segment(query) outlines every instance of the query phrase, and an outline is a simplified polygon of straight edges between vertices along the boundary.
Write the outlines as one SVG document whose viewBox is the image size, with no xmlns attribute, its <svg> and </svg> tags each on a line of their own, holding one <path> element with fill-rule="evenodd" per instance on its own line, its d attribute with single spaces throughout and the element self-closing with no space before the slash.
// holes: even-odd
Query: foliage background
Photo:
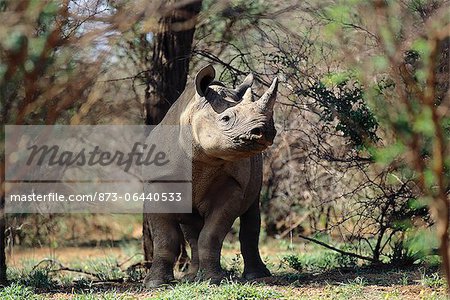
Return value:
<svg viewBox="0 0 450 300">
<path fill-rule="evenodd" d="M 272 238 L 292 240 L 301 236 L 331 245 L 351 256 L 343 265 L 390 263 L 400 265 L 423 263 L 435 258 L 437 248 L 448 252 L 448 214 L 450 187 L 450 150 L 449 43 L 449 2 L 444 0 L 360 1 L 356 0 L 290 1 L 274 4 L 267 1 L 222 1 L 204 0 L 197 20 L 190 64 L 190 74 L 206 63 L 213 63 L 218 71 L 218 79 L 231 86 L 236 85 L 251 71 L 257 78 L 256 93 L 260 94 L 276 75 L 282 82 L 276 110 L 276 125 L 279 133 L 274 144 L 265 154 L 264 186 L 262 194 L 263 228 L 262 240 Z M 183 8 L 178 2 L 85 0 L 47 1 L 0 1 L 0 88 L 2 124 L 141 124 L 145 122 L 145 100 L 152 87 L 148 75 L 152 70 L 152 46 L 159 19 L 169 11 Z M 46 245 L 51 247 L 102 239 L 107 235 L 113 240 L 139 236 L 141 217 L 116 217 L 116 223 L 105 221 L 103 216 L 13 215 L 7 217 L 6 228 L 8 247 Z M 124 229 L 121 222 L 133 225 Z M 179 21 L 179 26 L 190 26 Z"/>
</svg>

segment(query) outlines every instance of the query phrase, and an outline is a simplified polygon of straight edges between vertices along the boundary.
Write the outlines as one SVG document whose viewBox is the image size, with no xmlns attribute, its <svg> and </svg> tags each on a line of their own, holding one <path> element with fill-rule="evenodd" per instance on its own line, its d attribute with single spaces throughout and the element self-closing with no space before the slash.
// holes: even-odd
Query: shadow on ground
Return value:
<svg viewBox="0 0 450 300">
<path fill-rule="evenodd" d="M 420 286 L 424 276 L 437 271 L 436 267 L 428 268 L 422 267 L 400 268 L 394 268 L 390 266 L 345 268 L 315 273 L 311 272 L 290 272 L 274 274 L 273 276 L 259 279 L 252 281 L 248 281 L 238 278 L 234 278 L 228 282 L 234 282 L 238 284 L 251 283 L 255 283 L 259 285 L 275 287 L 279 289 L 283 289 L 283 287 L 307 289 L 308 288 L 316 288 L 314 289 L 336 286 L 340 286 L 357 283 L 364 286 L 379 287 L 382 291 L 384 287 L 403 286 L 405 287 Z M 144 288 L 141 281 L 131 282 L 89 281 L 83 281 L 82 284 L 78 283 L 59 287 L 53 290 L 45 289 L 39 289 L 35 292 L 42 294 L 65 294 L 89 292 L 101 293 L 108 292 L 137 294 L 151 296 L 153 290 L 148 290 Z M 164 288 L 176 288 L 180 283 L 175 281 L 173 285 L 168 285 Z"/>
</svg>

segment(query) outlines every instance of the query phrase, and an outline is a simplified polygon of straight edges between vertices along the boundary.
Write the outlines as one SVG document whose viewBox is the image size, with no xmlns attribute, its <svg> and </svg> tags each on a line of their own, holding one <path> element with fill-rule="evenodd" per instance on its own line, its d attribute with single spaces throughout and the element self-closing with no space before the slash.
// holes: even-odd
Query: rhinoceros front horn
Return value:
<svg viewBox="0 0 450 300">
<path fill-rule="evenodd" d="M 214 80 L 215 76 L 215 70 L 213 66 L 212 65 L 208 65 L 204 67 L 196 74 L 195 79 L 195 85 L 196 91 L 201 97 L 205 96 L 207 90 L 211 82 Z"/>
<path fill-rule="evenodd" d="M 257 102 L 257 104 L 263 112 L 268 113 L 272 113 L 275 102 L 277 93 L 278 82 L 278 78 L 275 78 L 269 88 Z"/>
</svg>

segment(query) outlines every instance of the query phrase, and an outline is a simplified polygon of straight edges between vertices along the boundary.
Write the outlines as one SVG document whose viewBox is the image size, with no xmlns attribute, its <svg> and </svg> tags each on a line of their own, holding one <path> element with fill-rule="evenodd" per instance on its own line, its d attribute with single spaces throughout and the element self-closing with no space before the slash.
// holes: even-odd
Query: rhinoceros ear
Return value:
<svg viewBox="0 0 450 300">
<path fill-rule="evenodd" d="M 215 74 L 215 70 L 212 65 L 208 65 L 204 67 L 196 74 L 195 81 L 196 90 L 197 94 L 201 96 L 201 97 L 205 96 L 207 90 L 210 83 L 214 80 Z"/>
</svg>

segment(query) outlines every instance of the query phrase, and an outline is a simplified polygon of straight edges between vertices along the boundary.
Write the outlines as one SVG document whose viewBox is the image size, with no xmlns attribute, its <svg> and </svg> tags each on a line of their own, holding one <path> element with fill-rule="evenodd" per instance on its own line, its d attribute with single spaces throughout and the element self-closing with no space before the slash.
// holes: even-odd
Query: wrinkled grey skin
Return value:
<svg viewBox="0 0 450 300">
<path fill-rule="evenodd" d="M 261 260 L 258 247 L 260 228 L 259 196 L 262 180 L 262 159 L 261 152 L 271 145 L 276 133 L 273 121 L 273 107 L 275 102 L 278 82 L 276 77 L 271 86 L 260 99 L 253 99 L 251 88 L 254 79 L 251 73 L 237 89 L 229 89 L 214 81 L 215 71 L 212 66 L 207 66 L 198 73 L 193 86 L 187 88 L 171 108 L 161 124 L 171 125 L 178 124 L 192 126 L 193 143 L 193 187 L 192 214 L 151 214 L 149 218 L 150 228 L 153 240 L 154 255 L 151 269 L 144 281 L 147 288 L 160 286 L 173 280 L 173 268 L 180 251 L 180 244 L 186 239 L 192 249 L 191 262 L 186 279 L 209 279 L 217 284 L 225 275 L 220 263 L 221 250 L 223 241 L 235 220 L 240 217 L 240 230 L 239 237 L 245 266 L 243 277 L 249 279 L 270 276 L 270 272 Z"/>
</svg>

